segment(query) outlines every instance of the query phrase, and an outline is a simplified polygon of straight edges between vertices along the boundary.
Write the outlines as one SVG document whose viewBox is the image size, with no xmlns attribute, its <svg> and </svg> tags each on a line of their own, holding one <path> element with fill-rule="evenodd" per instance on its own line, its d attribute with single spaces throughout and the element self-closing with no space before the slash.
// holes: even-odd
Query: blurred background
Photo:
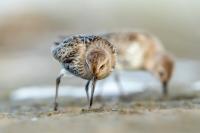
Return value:
<svg viewBox="0 0 200 133">
<path fill-rule="evenodd" d="M 200 16 L 200 7 L 199 9 L 200 1 L 194 0 L 165 0 L 161 1 L 149 0 L 126 0 L 128 1 L 120 0 L 58 0 L 54 1 L 44 0 L 8 0 L 4 1 L 0 1 L 0 96 L 2 97 L 12 90 L 20 87 L 27 86 L 54 85 L 56 77 L 60 69 L 60 65 L 51 57 L 50 48 L 59 36 L 82 33 L 100 33 L 109 31 L 134 30 L 141 29 L 152 33 L 160 38 L 166 48 L 179 59 L 186 59 L 190 62 L 196 61 L 198 65 L 200 45 L 200 32 L 199 28 Z M 192 67 L 188 66 L 188 62 L 178 65 L 185 69 L 179 72 L 183 78 L 188 76 L 188 70 L 192 69 L 196 75 L 191 76 L 196 78 L 200 72 L 198 70 L 199 66 Z M 84 82 L 77 78 L 75 78 L 79 81 L 75 82 L 73 77 L 64 82 L 69 82 L 72 84 L 83 84 Z M 187 70 L 183 66 L 187 65 Z"/>
<path fill-rule="evenodd" d="M 114 132 L 116 133 L 137 131 L 141 133 L 151 132 L 178 132 L 185 133 L 199 131 L 200 115 L 200 97 L 196 97 L 196 94 L 200 94 L 200 32 L 199 28 L 200 20 L 200 0 L 0 0 L 0 132 L 9 133 L 37 132 L 50 133 L 60 132 L 69 130 L 73 132 L 85 132 L 89 133 L 100 132 L 109 133 Z M 60 95 L 68 99 L 61 99 L 59 96 L 59 112 L 53 112 L 53 97 L 55 89 L 55 80 L 60 70 L 60 66 L 58 62 L 54 60 L 51 54 L 50 49 L 54 42 L 59 40 L 59 36 L 63 36 L 71 34 L 95 34 L 114 31 L 128 31 L 142 30 L 147 31 L 157 36 L 163 43 L 167 50 L 174 55 L 176 62 L 176 66 L 172 80 L 170 83 L 170 96 L 177 93 L 179 97 L 173 98 L 166 100 L 142 99 L 141 101 L 131 100 L 117 100 L 109 102 L 104 99 L 99 102 L 98 97 L 95 98 L 93 110 L 87 111 L 87 103 L 85 93 L 83 87 L 85 81 L 77 77 L 67 78 L 63 80 Z M 126 92 L 132 91 L 146 95 L 153 94 L 153 99 L 161 89 L 157 80 L 151 74 L 144 72 L 121 72 L 120 78 L 124 79 L 121 85 L 125 86 Z M 116 94 L 116 85 L 113 81 L 112 75 L 103 84 L 97 85 L 97 88 L 103 88 L 108 91 L 103 97 Z M 41 99 L 38 100 L 39 96 L 50 98 L 45 100 Z M 184 98 L 179 94 L 184 93 Z M 100 94 L 96 90 L 94 94 Z M 143 92 L 149 89 L 146 94 Z M 133 97 L 140 96 L 134 94 Z M 68 98 L 71 94 L 72 99 Z M 79 100 L 80 96 L 83 100 Z"/>
</svg>

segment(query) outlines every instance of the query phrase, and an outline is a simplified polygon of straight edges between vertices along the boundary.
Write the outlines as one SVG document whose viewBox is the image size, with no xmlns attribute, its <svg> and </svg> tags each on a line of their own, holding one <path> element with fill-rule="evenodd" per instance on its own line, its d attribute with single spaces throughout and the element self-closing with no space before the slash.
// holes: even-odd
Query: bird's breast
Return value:
<svg viewBox="0 0 200 133">
<path fill-rule="evenodd" d="M 123 56 L 120 56 L 119 54 L 119 61 L 122 63 L 118 64 L 122 67 L 123 67 L 131 69 L 140 69 L 143 65 L 144 60 L 145 56 L 145 49 L 142 47 L 143 46 L 138 43 L 140 42 L 134 42 L 130 44 L 124 51 L 124 52 Z"/>
</svg>

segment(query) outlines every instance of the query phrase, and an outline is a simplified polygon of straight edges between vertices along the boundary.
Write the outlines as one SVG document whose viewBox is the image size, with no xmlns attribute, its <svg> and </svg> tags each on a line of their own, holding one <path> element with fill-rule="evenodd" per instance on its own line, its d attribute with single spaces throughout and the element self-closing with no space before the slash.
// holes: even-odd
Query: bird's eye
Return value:
<svg viewBox="0 0 200 133">
<path fill-rule="evenodd" d="M 159 73 L 160 77 L 163 77 L 164 76 L 164 72 L 162 71 L 160 72 Z"/>
<path fill-rule="evenodd" d="M 103 65 L 99 68 L 102 70 L 104 69 L 105 65 Z"/>
</svg>

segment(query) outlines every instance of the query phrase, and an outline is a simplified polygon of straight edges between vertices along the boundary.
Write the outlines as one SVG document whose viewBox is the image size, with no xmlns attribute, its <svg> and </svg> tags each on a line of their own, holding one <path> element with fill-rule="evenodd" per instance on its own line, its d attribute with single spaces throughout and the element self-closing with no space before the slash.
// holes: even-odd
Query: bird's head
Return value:
<svg viewBox="0 0 200 133">
<path fill-rule="evenodd" d="M 171 56 L 165 53 L 161 54 L 158 54 L 156 58 L 154 59 L 156 59 L 152 72 L 153 70 L 153 72 L 158 78 L 161 82 L 162 83 L 164 92 L 163 92 L 164 94 L 168 93 L 164 91 L 167 91 L 167 87 L 172 75 L 174 67 L 174 62 Z"/>
<path fill-rule="evenodd" d="M 99 49 L 95 49 L 97 50 L 93 50 L 87 54 L 86 59 L 86 64 L 91 74 L 95 77 L 97 78 L 95 79 L 103 79 L 107 77 L 112 71 L 113 70 L 111 62 L 111 57 L 106 51 Z"/>
</svg>

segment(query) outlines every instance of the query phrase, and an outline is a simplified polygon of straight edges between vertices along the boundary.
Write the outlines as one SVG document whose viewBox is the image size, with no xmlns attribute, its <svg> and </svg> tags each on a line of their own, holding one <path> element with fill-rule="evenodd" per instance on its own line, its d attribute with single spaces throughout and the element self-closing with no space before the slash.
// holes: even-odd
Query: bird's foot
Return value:
<svg viewBox="0 0 200 133">
<path fill-rule="evenodd" d="M 160 99 L 160 100 L 165 101 L 165 100 L 169 100 L 169 95 L 163 95 Z"/>
<path fill-rule="evenodd" d="M 54 104 L 54 111 L 58 111 L 58 103 L 56 101 Z"/>
<path fill-rule="evenodd" d="M 120 100 L 124 101 L 128 101 L 130 99 L 127 95 L 123 94 L 121 96 L 120 94 L 120 98 L 119 96 Z"/>
</svg>

